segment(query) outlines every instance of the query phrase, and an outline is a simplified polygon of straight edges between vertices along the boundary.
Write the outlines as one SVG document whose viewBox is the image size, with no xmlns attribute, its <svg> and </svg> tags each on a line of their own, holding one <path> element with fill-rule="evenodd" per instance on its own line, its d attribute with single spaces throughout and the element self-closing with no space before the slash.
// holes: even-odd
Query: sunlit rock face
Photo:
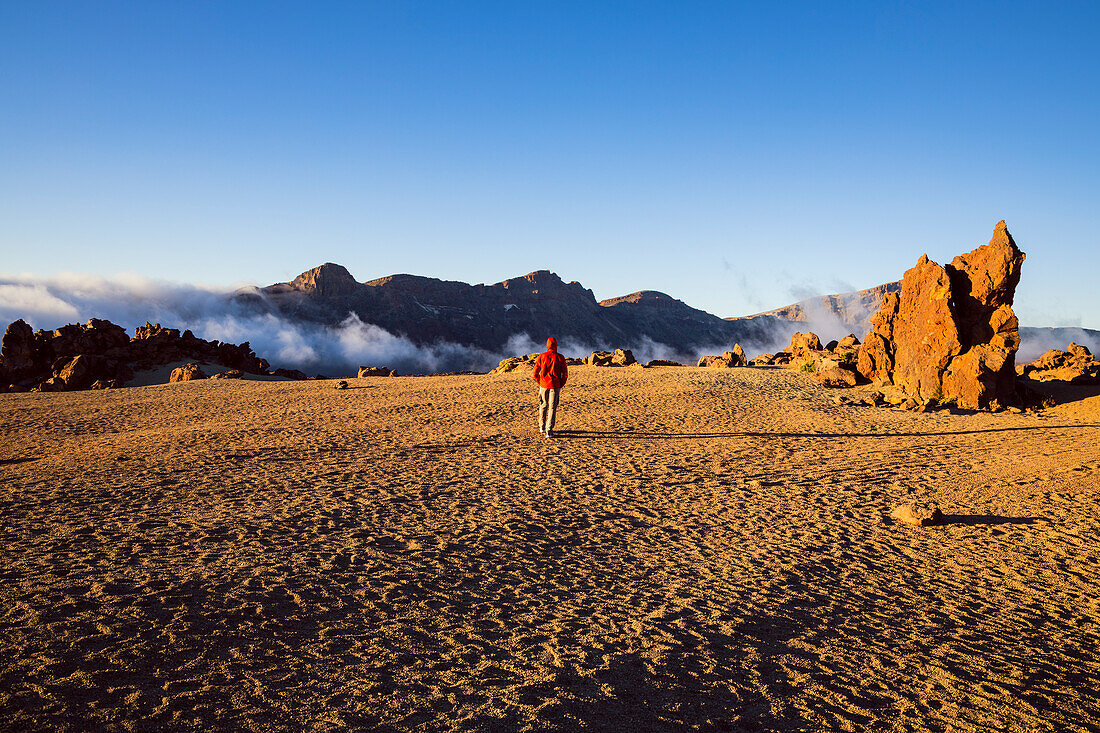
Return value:
<svg viewBox="0 0 1100 733">
<path fill-rule="evenodd" d="M 905 273 L 900 293 L 887 293 L 859 352 L 858 370 L 865 378 L 881 384 L 892 383 L 917 400 L 953 400 L 961 407 L 972 409 L 993 409 L 1016 402 L 1015 355 L 1020 343 L 1018 322 L 1011 306 L 1025 254 L 1018 249 L 1003 220 L 998 223 L 990 243 L 957 257 L 944 267 L 922 255 L 915 266 Z"/>
</svg>

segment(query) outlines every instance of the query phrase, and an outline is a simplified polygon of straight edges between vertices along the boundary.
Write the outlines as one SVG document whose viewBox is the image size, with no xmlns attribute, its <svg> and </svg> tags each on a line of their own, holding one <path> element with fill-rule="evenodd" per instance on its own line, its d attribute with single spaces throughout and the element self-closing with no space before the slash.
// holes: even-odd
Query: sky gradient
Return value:
<svg viewBox="0 0 1100 733">
<path fill-rule="evenodd" d="M 318 3 L 1 3 L 0 17 L 0 274 L 51 277 L 65 271 L 107 276 L 126 271 L 169 281 L 227 285 L 284 281 L 326 260 L 342 263 L 361 281 L 404 271 L 477 284 L 547 269 L 592 288 L 601 300 L 641 289 L 658 289 L 720 316 L 745 315 L 813 295 L 862 288 L 897 279 L 925 252 L 940 263 L 987 241 L 1002 217 L 1027 256 L 1016 304 L 1023 324 L 1100 327 L 1096 277 L 1100 238 L 1100 45 L 1099 3 Z"/>
</svg>

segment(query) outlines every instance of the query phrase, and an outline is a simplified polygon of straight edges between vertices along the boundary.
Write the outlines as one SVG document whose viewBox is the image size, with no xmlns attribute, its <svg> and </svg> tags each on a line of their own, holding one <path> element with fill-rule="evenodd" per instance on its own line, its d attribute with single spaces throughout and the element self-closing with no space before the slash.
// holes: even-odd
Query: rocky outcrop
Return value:
<svg viewBox="0 0 1100 733">
<path fill-rule="evenodd" d="M 398 376 L 396 371 L 384 366 L 380 367 L 364 366 L 360 366 L 357 375 L 358 378 L 374 377 L 385 377 Z"/>
<path fill-rule="evenodd" d="M 158 324 L 149 324 L 136 328 L 132 339 L 121 326 L 100 319 L 92 319 L 84 324 L 70 324 L 52 331 L 32 331 L 29 325 L 20 320 L 7 326 L 0 349 L 0 384 L 10 391 L 33 389 L 49 391 L 114 388 L 133 378 L 135 371 L 151 369 L 175 362 L 209 363 L 246 373 L 268 374 L 268 362 L 256 356 L 247 342 L 239 345 L 205 340 L 196 337 L 189 331 L 163 328 Z M 301 373 L 282 370 L 282 375 L 293 378 Z"/>
<path fill-rule="evenodd" d="M 229 370 L 214 374 L 209 378 L 214 379 L 233 379 L 238 380 L 243 379 L 244 375 L 242 371 L 234 369 L 235 370 Z"/>
<path fill-rule="evenodd" d="M 819 337 L 814 332 L 795 332 L 792 336 L 790 344 L 786 351 L 791 354 L 792 359 L 805 358 L 812 355 L 811 352 L 821 352 L 823 348 Z"/>
<path fill-rule="evenodd" d="M 701 367 L 718 368 L 725 368 L 744 367 L 749 365 L 744 352 L 740 344 L 735 344 L 733 350 L 724 352 L 721 356 L 702 356 L 698 362 L 697 366 Z"/>
<path fill-rule="evenodd" d="M 616 349 L 615 352 L 601 351 L 593 351 L 584 363 L 594 366 L 611 367 L 616 367 L 631 366 L 637 363 L 632 351 L 628 349 Z"/>
<path fill-rule="evenodd" d="M 1040 358 L 1017 369 L 1018 375 L 1041 382 L 1058 381 L 1074 384 L 1100 384 L 1100 363 L 1087 347 L 1072 342 L 1066 351 L 1052 349 L 1043 354 Z"/>
<path fill-rule="evenodd" d="M 999 222 L 990 243 L 958 257 L 944 267 L 922 255 L 915 266 L 905 273 L 900 293 L 887 292 L 859 351 L 857 369 L 864 377 L 879 385 L 893 384 L 918 402 L 929 400 L 955 400 L 960 407 L 971 409 L 995 409 L 1016 401 L 1014 358 L 1019 345 L 1018 324 L 1011 305 L 1025 255 L 1016 246 L 1003 221 Z"/>
<path fill-rule="evenodd" d="M 189 363 L 172 370 L 169 382 L 171 383 L 204 379 L 208 377 L 199 364 Z"/>
</svg>

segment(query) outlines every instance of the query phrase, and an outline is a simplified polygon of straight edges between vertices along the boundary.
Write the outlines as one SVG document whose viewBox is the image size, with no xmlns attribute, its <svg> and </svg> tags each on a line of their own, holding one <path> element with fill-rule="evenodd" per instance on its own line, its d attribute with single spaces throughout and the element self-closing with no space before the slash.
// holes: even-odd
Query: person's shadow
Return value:
<svg viewBox="0 0 1100 733">
<path fill-rule="evenodd" d="M 678 433 L 674 432 L 620 429 L 592 430 L 554 430 L 554 436 L 565 439 L 616 439 L 620 438 L 645 440 L 738 438 L 742 437 L 753 438 L 883 438 L 962 435 L 1020 431 L 1082 428 L 1100 428 L 1100 424 L 1078 424 L 1018 426 L 951 431 L 860 433 L 790 432 L 755 432 L 751 431 L 701 432 Z"/>
</svg>

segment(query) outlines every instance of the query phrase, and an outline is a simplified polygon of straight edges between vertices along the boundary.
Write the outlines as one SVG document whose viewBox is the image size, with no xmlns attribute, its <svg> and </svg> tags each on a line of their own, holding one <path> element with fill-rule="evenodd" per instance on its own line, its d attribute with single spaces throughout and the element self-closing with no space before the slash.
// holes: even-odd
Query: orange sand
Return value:
<svg viewBox="0 0 1100 733">
<path fill-rule="evenodd" d="M 1100 395 L 1078 389 L 1076 401 L 1033 415 L 914 414 L 866 407 L 838 407 L 802 373 L 773 369 L 576 369 L 563 395 L 558 429 L 573 432 L 549 442 L 535 432 L 535 389 L 524 372 L 497 376 L 357 379 L 343 392 L 328 382 L 205 381 L 100 392 L 0 395 L 0 726 L 5 730 L 102 729 L 373 730 L 729 730 L 1054 731 L 1091 729 L 1100 714 L 1100 518 Z M 952 523 L 922 530 L 886 520 L 894 505 L 911 500 L 940 502 Z"/>
</svg>

